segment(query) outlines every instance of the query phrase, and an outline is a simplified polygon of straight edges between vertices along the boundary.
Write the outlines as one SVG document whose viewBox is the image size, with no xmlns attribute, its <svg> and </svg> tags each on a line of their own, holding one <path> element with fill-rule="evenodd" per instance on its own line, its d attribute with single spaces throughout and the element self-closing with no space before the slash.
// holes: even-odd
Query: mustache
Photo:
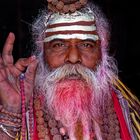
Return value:
<svg viewBox="0 0 140 140">
<path fill-rule="evenodd" d="M 62 66 L 50 71 L 48 71 L 48 75 L 47 77 L 48 81 L 55 81 L 57 82 L 63 79 L 68 79 L 72 77 L 76 77 L 78 79 L 84 80 L 88 83 L 92 82 L 88 79 L 92 79 L 90 78 L 93 77 L 93 73 L 94 75 L 97 73 L 92 70 L 80 64 L 66 64 Z"/>
</svg>

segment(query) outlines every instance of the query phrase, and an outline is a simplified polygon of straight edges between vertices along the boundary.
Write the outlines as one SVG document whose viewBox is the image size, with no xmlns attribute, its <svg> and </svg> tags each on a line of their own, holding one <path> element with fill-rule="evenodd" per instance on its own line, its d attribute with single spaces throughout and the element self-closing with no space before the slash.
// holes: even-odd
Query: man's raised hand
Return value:
<svg viewBox="0 0 140 140">
<path fill-rule="evenodd" d="M 34 81 L 35 73 L 37 65 L 37 60 L 35 56 L 32 56 L 28 58 L 20 58 L 14 65 L 14 61 L 12 53 L 15 39 L 15 35 L 13 33 L 9 33 L 4 46 L 2 54 L 0 57 L 0 104 L 2 104 L 4 108 L 8 110 L 9 111 L 16 112 L 20 112 L 21 110 L 21 100 L 20 91 L 19 80 L 19 76 L 22 72 L 26 70 L 25 75 L 25 91 L 27 103 L 33 91 Z M 26 69 L 27 67 L 27 71 Z"/>
</svg>

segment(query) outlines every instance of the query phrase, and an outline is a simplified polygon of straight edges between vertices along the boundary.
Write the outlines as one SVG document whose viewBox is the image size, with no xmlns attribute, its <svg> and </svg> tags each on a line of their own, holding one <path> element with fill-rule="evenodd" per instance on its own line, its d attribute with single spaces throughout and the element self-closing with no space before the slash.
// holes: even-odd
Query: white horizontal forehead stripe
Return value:
<svg viewBox="0 0 140 140">
<path fill-rule="evenodd" d="M 46 37 L 44 40 L 44 42 L 48 42 L 53 40 L 56 39 L 79 39 L 83 40 L 88 39 L 95 40 L 93 41 L 99 40 L 99 36 L 97 35 L 83 34 L 67 34 L 65 35 L 59 34 L 55 35 L 53 35 L 49 37 Z"/>
<path fill-rule="evenodd" d="M 57 27 L 46 29 L 45 33 L 46 32 L 50 32 L 61 31 L 69 31 L 74 30 L 87 31 L 95 31 L 96 30 L 96 26 L 95 25 L 89 26 L 73 25 L 69 26 Z"/>
<path fill-rule="evenodd" d="M 63 23 L 70 23 L 82 21 L 90 22 L 91 21 L 95 21 L 87 18 L 79 17 L 78 18 L 76 17 L 72 19 L 71 19 L 60 17 L 60 19 L 54 20 L 49 24 L 53 24 L 56 23 L 54 24 Z"/>
</svg>

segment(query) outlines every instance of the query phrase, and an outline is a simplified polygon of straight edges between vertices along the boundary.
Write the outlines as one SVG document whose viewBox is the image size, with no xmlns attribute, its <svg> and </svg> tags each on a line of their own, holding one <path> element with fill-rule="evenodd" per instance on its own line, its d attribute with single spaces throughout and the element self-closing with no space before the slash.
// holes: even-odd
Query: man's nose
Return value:
<svg viewBox="0 0 140 140">
<path fill-rule="evenodd" d="M 65 61 L 65 63 L 73 63 L 71 64 L 81 63 L 81 56 L 79 51 L 77 47 L 75 46 L 73 46 L 69 48 L 66 54 Z"/>
</svg>

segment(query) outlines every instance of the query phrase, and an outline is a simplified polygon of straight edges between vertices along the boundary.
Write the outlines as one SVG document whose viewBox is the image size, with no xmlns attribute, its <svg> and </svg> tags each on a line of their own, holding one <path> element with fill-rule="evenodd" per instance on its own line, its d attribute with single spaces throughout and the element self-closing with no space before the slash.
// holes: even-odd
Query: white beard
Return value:
<svg viewBox="0 0 140 140">
<path fill-rule="evenodd" d="M 43 60 L 39 67 L 35 82 L 36 88 L 39 88 L 44 91 L 44 93 L 46 100 L 46 105 L 47 107 L 50 111 L 57 119 L 62 121 L 63 125 L 68 129 L 71 140 L 75 140 L 73 129 L 75 128 L 75 125 L 79 118 L 80 116 L 81 118 L 80 119 L 85 127 L 86 128 L 84 128 L 86 132 L 84 136 L 84 140 L 89 140 L 89 136 L 91 127 L 91 119 L 93 119 L 94 130 L 96 134 L 96 136 L 98 140 L 102 140 L 101 134 L 100 132 L 100 128 L 98 124 L 98 119 L 101 117 L 102 113 L 101 107 L 103 109 L 105 100 L 110 100 L 111 98 L 110 89 L 110 85 L 114 76 L 116 76 L 116 74 L 112 71 L 116 68 L 113 64 L 112 66 L 113 63 L 110 64 L 106 57 L 105 57 L 102 62 L 97 68 L 96 72 L 93 71 L 79 64 L 71 65 L 72 64 L 67 64 L 60 67 L 54 70 L 50 71 L 49 72 L 48 67 L 43 66 Z M 65 80 L 68 81 L 75 80 L 73 81 L 78 81 L 82 84 L 81 88 L 76 88 L 76 93 L 74 94 L 74 98 L 76 98 L 75 95 L 79 92 L 78 97 L 82 97 L 81 95 L 85 94 L 86 96 L 86 89 L 83 88 L 83 92 L 82 94 L 81 89 L 82 87 L 86 87 L 88 86 L 91 91 L 90 96 L 91 100 L 89 104 L 86 104 L 84 100 L 84 102 L 80 102 L 82 105 L 83 103 L 87 105 L 81 106 L 76 107 L 75 104 L 80 104 L 76 102 L 80 100 L 77 99 L 62 103 L 64 102 L 61 99 L 60 108 L 59 105 L 60 104 L 54 105 L 57 96 L 56 95 L 59 86 L 58 85 L 60 82 L 61 86 L 59 87 L 63 87 L 62 91 L 64 91 L 65 93 L 64 89 L 68 90 L 66 92 L 71 91 L 71 87 L 64 88 Z M 71 111 L 67 110 L 67 107 L 63 112 L 62 105 L 69 104 L 74 101 L 74 105 L 70 107 Z M 69 117 L 71 112 L 79 112 L 75 115 L 77 115 L 74 119 Z M 86 108 L 81 111 L 80 109 L 84 107 Z M 63 119 L 61 116 L 62 112 L 63 114 Z M 67 84 L 70 85 L 71 83 Z M 89 108 L 91 109 L 86 109 Z"/>
</svg>

